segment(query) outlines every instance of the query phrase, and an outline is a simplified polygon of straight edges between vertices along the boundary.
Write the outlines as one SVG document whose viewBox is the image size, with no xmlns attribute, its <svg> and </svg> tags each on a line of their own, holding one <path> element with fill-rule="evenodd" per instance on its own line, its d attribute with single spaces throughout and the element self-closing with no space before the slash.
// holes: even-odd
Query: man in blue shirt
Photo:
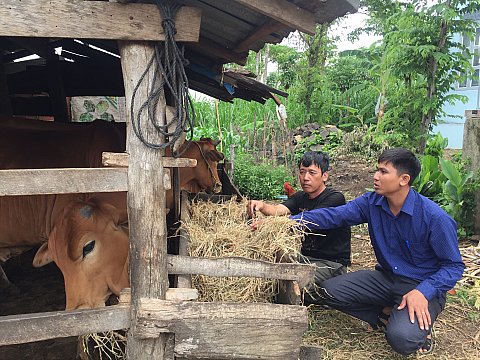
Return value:
<svg viewBox="0 0 480 360">
<path fill-rule="evenodd" d="M 413 190 L 411 184 L 420 172 L 420 163 L 413 153 L 404 148 L 386 149 L 379 158 L 374 180 L 374 192 L 367 193 L 342 206 L 308 211 L 290 217 L 310 229 L 328 229 L 367 223 L 372 244 L 378 263 L 375 270 L 363 270 L 341 275 L 323 282 L 321 292 L 324 298 L 323 303 L 367 322 L 374 328 L 378 325 L 383 325 L 387 340 L 394 350 L 404 355 L 432 350 L 431 328 L 433 323 L 445 305 L 447 291 L 452 288 L 461 277 L 465 268 L 459 252 L 455 221 L 436 204 Z M 388 318 L 382 310 L 390 307 L 394 307 Z"/>
</svg>

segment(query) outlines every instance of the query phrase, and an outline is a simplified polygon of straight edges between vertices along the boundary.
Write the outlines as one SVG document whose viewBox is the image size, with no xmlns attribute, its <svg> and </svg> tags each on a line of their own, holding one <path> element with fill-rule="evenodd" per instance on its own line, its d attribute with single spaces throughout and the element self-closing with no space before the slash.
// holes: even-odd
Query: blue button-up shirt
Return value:
<svg viewBox="0 0 480 360">
<path fill-rule="evenodd" d="M 455 221 L 442 209 L 434 202 L 410 189 L 407 197 L 400 212 L 395 217 L 390 209 L 386 198 L 373 192 L 366 193 L 343 206 L 332 208 L 313 209 L 290 217 L 310 229 L 328 229 L 344 226 L 350 226 L 367 222 L 372 245 L 378 262 L 383 269 L 391 272 L 396 275 L 407 277 L 419 281 L 417 289 L 429 300 L 453 288 L 462 275 L 465 267 L 459 252 Z"/>
</svg>

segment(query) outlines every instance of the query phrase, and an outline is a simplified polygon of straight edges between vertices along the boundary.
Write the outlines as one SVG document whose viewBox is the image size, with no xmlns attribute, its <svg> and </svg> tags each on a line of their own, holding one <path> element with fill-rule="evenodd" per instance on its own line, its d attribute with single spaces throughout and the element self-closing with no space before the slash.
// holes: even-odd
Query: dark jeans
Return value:
<svg viewBox="0 0 480 360">
<path fill-rule="evenodd" d="M 308 256 L 302 256 L 299 262 L 310 264 L 315 264 L 317 267 L 315 273 L 314 283 L 312 283 L 306 287 L 303 291 L 303 301 L 304 305 L 315 304 L 321 302 L 322 295 L 319 292 L 321 284 L 326 280 L 335 276 L 341 275 L 347 273 L 347 268 L 343 264 L 327 260 L 321 259 L 316 258 Z"/>
<path fill-rule="evenodd" d="M 379 270 L 362 270 L 331 278 L 322 283 L 320 292 L 323 298 L 323 303 L 371 324 L 376 324 L 380 313 L 384 307 L 393 307 L 386 329 L 385 335 L 388 342 L 394 350 L 404 355 L 412 354 L 420 348 L 425 342 L 428 331 L 419 329 L 417 320 L 412 324 L 409 319 L 407 306 L 401 310 L 397 309 L 402 300 L 403 295 L 416 288 L 418 281 Z M 445 306 L 446 296 L 444 292 L 440 298 L 436 297 L 429 301 L 429 312 L 433 323 Z"/>
</svg>

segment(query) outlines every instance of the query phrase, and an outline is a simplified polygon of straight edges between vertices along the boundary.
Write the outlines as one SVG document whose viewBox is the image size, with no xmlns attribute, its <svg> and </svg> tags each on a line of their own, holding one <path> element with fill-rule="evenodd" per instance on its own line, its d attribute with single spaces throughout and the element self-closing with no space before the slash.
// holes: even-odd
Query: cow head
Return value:
<svg viewBox="0 0 480 360">
<path fill-rule="evenodd" d="M 224 155 L 216 149 L 216 145 L 218 145 L 219 141 L 208 138 L 203 138 L 198 141 L 190 142 L 185 143 L 186 150 L 182 156 L 192 158 L 197 160 L 197 166 L 193 168 L 182 168 L 180 177 L 183 185 L 182 188 L 192 193 L 197 193 L 205 189 L 207 192 L 220 193 L 222 189 L 222 185 L 218 175 L 217 168 L 218 162 L 224 159 Z M 184 149 L 180 149 L 181 154 Z"/>
<path fill-rule="evenodd" d="M 72 202 L 65 207 L 62 214 L 58 218 L 46 244 L 41 247 L 34 258 L 34 266 L 41 266 L 53 260 L 63 273 L 65 285 L 66 299 L 66 309 L 92 308 L 105 306 L 105 302 L 112 293 L 119 295 L 121 288 L 129 286 L 128 267 L 128 234 L 118 223 L 118 211 L 114 206 L 99 200 L 91 199 L 87 202 L 79 201 Z"/>
</svg>

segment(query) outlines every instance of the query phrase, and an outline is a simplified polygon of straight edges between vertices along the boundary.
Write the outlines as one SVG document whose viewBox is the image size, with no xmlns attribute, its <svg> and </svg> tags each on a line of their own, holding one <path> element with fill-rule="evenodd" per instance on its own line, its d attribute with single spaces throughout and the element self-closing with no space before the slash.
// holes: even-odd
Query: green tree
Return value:
<svg viewBox="0 0 480 360">
<path fill-rule="evenodd" d="M 384 0 L 363 0 L 372 18 L 364 30 L 383 35 L 384 39 L 382 46 L 384 54 L 383 71 L 388 73 L 387 87 L 391 91 L 387 94 L 388 104 L 385 111 L 386 126 L 393 126 L 398 123 L 400 128 L 408 128 L 411 137 L 420 152 L 424 151 L 426 138 L 431 127 L 435 125 L 445 103 L 459 97 L 450 93 L 456 82 L 460 80 L 463 73 L 471 73 L 471 66 L 462 53 L 464 46 L 456 40 L 455 34 L 460 33 L 473 37 L 475 25 L 466 15 L 480 10 L 480 0 L 447 0 L 430 6 L 423 0 L 402 1 Z M 406 118 L 398 117 L 407 113 L 411 114 Z"/>
<path fill-rule="evenodd" d="M 377 85 L 378 79 L 378 75 L 375 70 L 375 62 L 372 62 L 372 56 L 373 50 L 367 49 L 343 51 L 338 56 L 329 60 L 329 64 L 326 69 L 326 75 L 332 85 L 336 95 L 337 102 L 333 107 L 338 110 L 338 117 L 333 117 L 331 123 L 347 130 L 351 130 L 356 125 L 365 124 L 369 124 L 375 121 L 375 104 L 379 94 L 379 90 Z"/>
<path fill-rule="evenodd" d="M 298 63 L 302 55 L 302 53 L 291 47 L 283 45 L 272 45 L 270 48 L 270 60 L 277 64 L 277 71 L 270 74 L 268 84 L 272 86 L 281 88 L 288 91 L 288 90 L 297 79 Z"/>
</svg>

